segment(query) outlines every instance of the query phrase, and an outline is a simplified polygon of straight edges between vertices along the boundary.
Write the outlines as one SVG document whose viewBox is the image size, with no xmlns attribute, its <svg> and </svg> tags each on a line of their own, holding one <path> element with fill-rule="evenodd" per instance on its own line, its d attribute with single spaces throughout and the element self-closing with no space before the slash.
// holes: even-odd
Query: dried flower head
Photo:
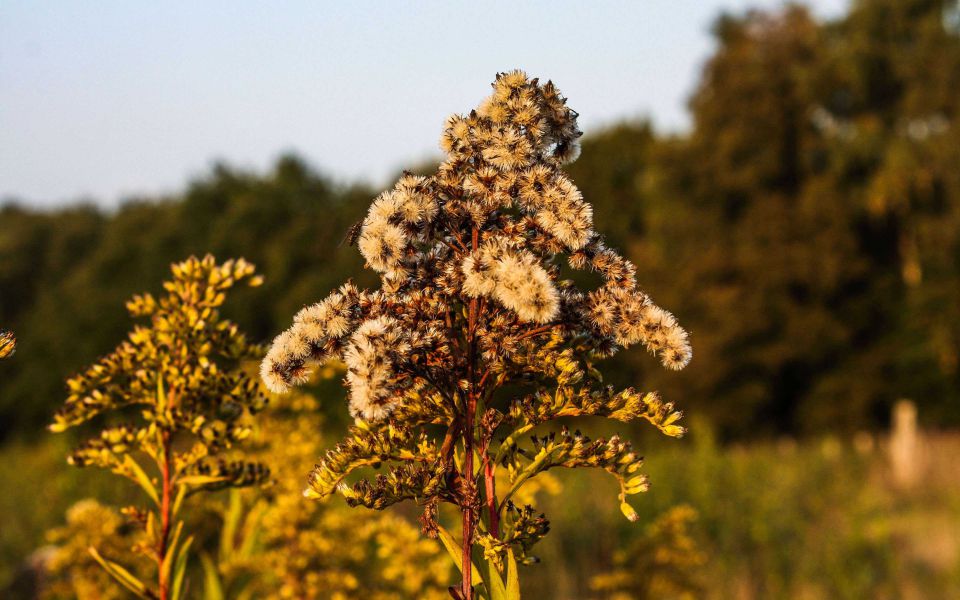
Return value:
<svg viewBox="0 0 960 600">
<path fill-rule="evenodd" d="M 351 414 L 359 419 L 348 439 L 329 452 L 312 473 L 307 494 L 319 498 L 338 491 L 352 504 L 381 508 L 408 498 L 426 505 L 426 531 L 444 531 L 433 524 L 437 503 L 452 503 L 463 513 L 464 560 L 469 560 L 481 502 L 490 516 L 485 547 L 497 557 L 523 555 L 546 530 L 529 517 L 516 535 L 498 529 L 515 493 L 530 477 L 554 467 L 592 466 L 610 471 L 621 484 L 620 501 L 629 517 L 625 496 L 647 489 L 646 478 L 639 474 L 640 458 L 619 438 L 592 440 L 583 434 L 564 431 L 522 446 L 520 436 L 539 424 L 562 416 L 599 415 L 622 420 L 645 418 L 669 435 L 680 435 L 679 413 L 655 395 L 602 387 L 594 363 L 629 345 L 642 344 L 670 369 L 684 368 L 692 355 L 685 330 L 636 286 L 634 265 L 608 247 L 593 229 L 592 209 L 561 167 L 579 155 L 577 116 L 554 86 L 515 71 L 498 75 L 491 94 L 476 110 L 446 120 L 439 145 L 448 155 L 433 177 L 407 175 L 373 202 L 361 228 L 358 245 L 367 265 L 382 276 L 379 291 L 360 290 L 349 284 L 297 315 L 291 328 L 276 338 L 262 365 L 261 374 L 268 387 L 279 392 L 304 381 L 313 366 L 335 358 L 346 362 Z M 604 280 L 599 289 L 581 290 L 560 275 L 563 261 L 574 269 L 596 271 Z M 387 473 L 349 485 L 344 479 L 359 467 L 387 464 Z M 510 488 L 499 498 L 494 488 L 497 468 L 509 471 Z M 528 390 L 512 400 L 495 393 L 510 382 Z M 444 438 L 435 440 L 423 426 L 430 424 L 447 428 Z M 461 597 L 471 598 L 470 570 L 465 568 Z M 475 453 L 484 469 L 474 468 Z"/>
</svg>

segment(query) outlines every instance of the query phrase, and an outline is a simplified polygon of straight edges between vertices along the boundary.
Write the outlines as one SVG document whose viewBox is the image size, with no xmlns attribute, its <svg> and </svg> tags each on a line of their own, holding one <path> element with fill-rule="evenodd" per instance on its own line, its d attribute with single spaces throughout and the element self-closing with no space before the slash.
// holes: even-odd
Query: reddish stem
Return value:
<svg viewBox="0 0 960 600">
<path fill-rule="evenodd" d="M 489 368 L 487 368 L 484 372 L 478 384 L 478 387 L 483 388 L 491 372 Z"/>
<path fill-rule="evenodd" d="M 478 315 L 478 300 L 474 298 L 469 302 L 468 315 L 468 378 L 469 384 L 464 423 L 464 466 L 462 482 L 462 570 L 463 574 L 462 595 L 464 600 L 473 600 L 472 569 L 472 544 L 476 516 L 474 508 L 476 494 L 473 467 L 474 422 L 477 402 L 476 357 L 476 346 L 475 333 Z M 479 244 L 479 230 L 473 226 L 472 235 L 472 247 L 475 252 Z"/>
<path fill-rule="evenodd" d="M 532 329 L 527 331 L 517 337 L 518 341 L 539 335 L 548 332 L 556 326 L 551 324 Z"/>
<path fill-rule="evenodd" d="M 464 444 L 465 457 L 464 466 L 464 474 L 462 480 L 463 489 L 462 548 L 463 583 L 463 596 L 465 600 L 472 600 L 473 596 L 472 583 L 472 541 L 474 529 L 474 508 L 473 499 L 475 494 L 474 490 L 473 469 L 473 422 L 472 413 L 475 409 L 475 398 L 471 392 L 468 400 Z"/>
<path fill-rule="evenodd" d="M 169 582 L 163 577 L 161 567 L 166 557 L 170 529 L 171 511 L 171 502 L 170 449 L 170 432 L 164 431 L 162 435 L 162 449 L 163 459 L 161 467 L 162 479 L 161 524 L 161 535 L 158 553 L 158 580 L 159 600 L 167 600 L 169 595 Z"/>
</svg>

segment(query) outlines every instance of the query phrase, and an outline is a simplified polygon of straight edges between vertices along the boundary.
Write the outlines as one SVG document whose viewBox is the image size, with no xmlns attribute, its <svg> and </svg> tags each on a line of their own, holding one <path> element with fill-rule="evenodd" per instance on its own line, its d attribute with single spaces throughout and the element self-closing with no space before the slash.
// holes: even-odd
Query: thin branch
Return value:
<svg viewBox="0 0 960 600">
<path fill-rule="evenodd" d="M 558 324 L 550 324 L 529 330 L 520 335 L 516 339 L 518 341 L 526 339 L 549 332 L 553 329 L 559 326 Z"/>
</svg>

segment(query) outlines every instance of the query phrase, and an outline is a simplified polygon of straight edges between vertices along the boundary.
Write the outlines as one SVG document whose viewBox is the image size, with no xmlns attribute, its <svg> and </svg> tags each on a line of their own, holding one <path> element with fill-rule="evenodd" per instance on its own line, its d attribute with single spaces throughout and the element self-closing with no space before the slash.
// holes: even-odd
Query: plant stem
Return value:
<svg viewBox="0 0 960 600">
<path fill-rule="evenodd" d="M 158 582 L 159 600 L 167 600 L 169 595 L 169 583 L 163 575 L 162 566 L 165 560 L 168 549 L 171 515 L 171 489 L 170 464 L 171 455 L 170 442 L 170 435 L 169 431 L 163 431 L 161 440 L 163 459 L 161 467 L 162 477 L 161 525 L 161 532 L 160 545 L 158 551 Z"/>
<path fill-rule="evenodd" d="M 477 402 L 476 377 L 476 347 L 475 332 L 478 315 L 478 300 L 474 298 L 469 302 L 468 315 L 468 390 L 464 423 L 464 462 L 462 498 L 462 570 L 463 576 L 462 595 L 464 600 L 473 600 L 472 569 L 472 543 L 475 525 L 475 481 L 473 473 L 473 458 L 474 422 Z M 479 231 L 475 225 L 472 230 L 472 247 L 475 252 L 479 244 Z"/>
<path fill-rule="evenodd" d="M 464 600 L 472 600 L 473 596 L 472 585 L 472 541 L 474 530 L 474 500 L 475 494 L 473 476 L 473 414 L 476 403 L 475 398 L 471 392 L 468 400 L 464 442 L 465 460 L 464 459 L 463 490 L 462 520 L 463 524 L 462 535 L 463 594 Z"/>
</svg>

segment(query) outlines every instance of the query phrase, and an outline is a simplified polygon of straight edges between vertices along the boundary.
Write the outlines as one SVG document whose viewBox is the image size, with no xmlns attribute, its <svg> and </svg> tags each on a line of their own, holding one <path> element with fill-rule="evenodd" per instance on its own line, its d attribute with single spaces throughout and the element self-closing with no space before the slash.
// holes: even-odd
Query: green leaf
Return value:
<svg viewBox="0 0 960 600">
<path fill-rule="evenodd" d="M 444 546 L 453 559 L 460 572 L 463 573 L 462 556 L 462 549 L 454 540 L 450 533 L 443 527 L 438 525 L 439 536 Z M 479 571 L 471 560 L 472 579 L 475 584 L 483 583 L 483 579 Z"/>
<path fill-rule="evenodd" d="M 495 563 L 496 562 L 492 560 L 487 561 L 488 569 L 489 583 L 488 587 L 490 594 L 491 600 L 507 600 L 507 593 L 502 579 Z"/>
<path fill-rule="evenodd" d="M 211 483 L 216 483 L 225 481 L 229 478 L 204 475 L 192 475 L 178 478 L 177 483 L 182 486 L 186 486 L 190 485 L 199 486 L 205 485 Z"/>
<path fill-rule="evenodd" d="M 149 544 L 158 547 L 159 545 L 159 531 L 157 527 L 155 512 L 148 512 L 145 528 L 145 532 Z"/>
<path fill-rule="evenodd" d="M 160 501 L 158 491 L 151 480 L 137 461 L 128 454 L 124 456 L 124 466 L 130 470 L 134 474 L 134 479 L 153 501 L 156 506 L 160 507 Z"/>
<path fill-rule="evenodd" d="M 173 534 L 169 539 L 166 549 L 166 553 L 162 560 L 160 568 L 160 576 L 162 580 L 170 582 L 171 570 L 176 559 L 177 555 L 177 547 L 183 527 L 183 522 L 179 520 Z"/>
<path fill-rule="evenodd" d="M 173 579 L 171 590 L 171 600 L 179 600 L 181 597 L 189 553 L 189 549 L 193 540 L 193 536 L 187 538 L 178 552 L 174 568 Z"/>
<path fill-rule="evenodd" d="M 177 490 L 177 494 L 172 505 L 170 518 L 176 518 L 179 512 L 187 492 L 187 486 L 179 485 L 178 483 Z"/>
<path fill-rule="evenodd" d="M 217 567 L 212 558 L 205 552 L 200 555 L 204 578 L 204 593 L 203 598 L 206 600 L 225 600 L 225 596 L 220 576 Z"/>
<path fill-rule="evenodd" d="M 94 547 L 90 547 L 88 550 L 91 555 L 101 566 L 104 570 L 128 590 L 134 594 L 139 598 L 150 599 L 146 585 L 126 569 L 118 564 L 103 558 Z"/>
<path fill-rule="evenodd" d="M 516 559 L 512 549 L 509 549 L 507 559 L 507 571 L 506 594 L 507 600 L 520 600 L 520 586 Z"/>
<path fill-rule="evenodd" d="M 224 515 L 220 539 L 220 556 L 221 560 L 230 558 L 234 554 L 235 548 L 236 533 L 243 515 L 243 508 L 239 490 L 235 488 L 230 490 L 228 507 Z"/>
<path fill-rule="evenodd" d="M 258 546 L 262 529 L 262 519 L 266 509 L 266 505 L 261 502 L 251 508 L 244 522 L 241 534 L 242 541 L 238 551 L 238 555 L 243 558 L 251 558 L 258 550 Z"/>
</svg>

